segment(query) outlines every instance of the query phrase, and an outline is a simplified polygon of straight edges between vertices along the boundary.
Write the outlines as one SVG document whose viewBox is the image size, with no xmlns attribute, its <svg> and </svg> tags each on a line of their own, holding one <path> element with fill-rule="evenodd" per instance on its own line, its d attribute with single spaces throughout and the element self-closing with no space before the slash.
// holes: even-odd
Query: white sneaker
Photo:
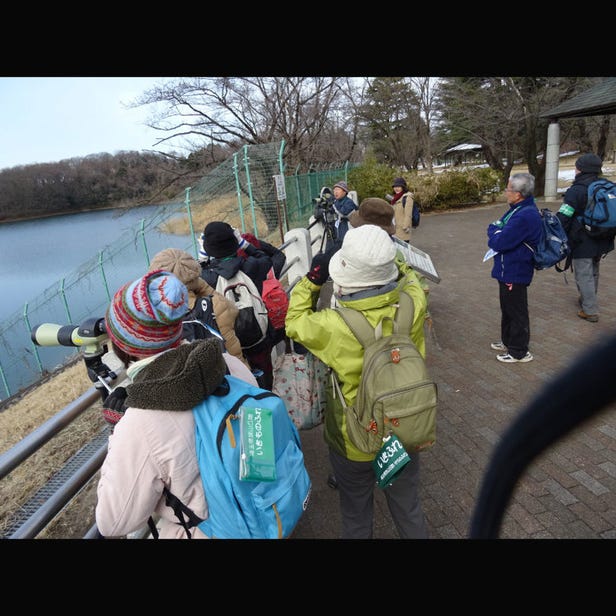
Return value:
<svg viewBox="0 0 616 616">
<path fill-rule="evenodd" d="M 500 341 L 498 342 L 494 342 L 490 345 L 493 350 L 504 351 L 506 351 L 507 350 L 504 344 Z"/>
<path fill-rule="evenodd" d="M 508 363 L 519 363 L 517 362 L 523 363 L 531 361 L 534 359 L 531 353 L 527 352 L 525 356 L 521 359 L 517 359 L 512 356 L 508 353 L 504 354 L 500 354 L 496 356 L 497 360 L 501 362 Z"/>
</svg>

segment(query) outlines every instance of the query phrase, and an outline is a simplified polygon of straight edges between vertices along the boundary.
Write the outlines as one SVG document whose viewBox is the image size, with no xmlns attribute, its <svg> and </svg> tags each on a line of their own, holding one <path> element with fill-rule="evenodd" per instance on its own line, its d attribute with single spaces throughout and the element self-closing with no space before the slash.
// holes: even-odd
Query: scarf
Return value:
<svg viewBox="0 0 616 616">
<path fill-rule="evenodd" d="M 404 191 L 399 192 L 401 193 L 396 193 L 394 194 L 392 199 L 391 202 L 392 206 L 394 204 L 404 196 Z"/>
</svg>

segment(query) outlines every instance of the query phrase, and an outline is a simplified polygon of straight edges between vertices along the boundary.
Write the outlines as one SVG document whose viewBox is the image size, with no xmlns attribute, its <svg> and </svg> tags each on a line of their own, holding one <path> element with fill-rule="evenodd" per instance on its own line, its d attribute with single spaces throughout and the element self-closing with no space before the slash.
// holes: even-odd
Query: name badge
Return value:
<svg viewBox="0 0 616 616">
<path fill-rule="evenodd" d="M 411 460 L 409 455 L 398 438 L 393 433 L 389 437 L 385 438 L 382 446 L 372 463 L 376 476 L 376 482 L 379 488 L 383 489 L 389 487 L 395 480 L 403 469 Z"/>
</svg>

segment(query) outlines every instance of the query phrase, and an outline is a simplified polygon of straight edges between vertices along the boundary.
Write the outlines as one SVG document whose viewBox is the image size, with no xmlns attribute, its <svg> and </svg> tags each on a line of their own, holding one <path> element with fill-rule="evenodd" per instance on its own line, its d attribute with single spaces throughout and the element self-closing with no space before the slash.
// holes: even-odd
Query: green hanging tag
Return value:
<svg viewBox="0 0 616 616">
<path fill-rule="evenodd" d="M 261 408 L 255 408 L 243 406 L 240 409 L 240 481 L 276 481 L 276 470 L 272 413 L 271 409 Z"/>
<path fill-rule="evenodd" d="M 383 489 L 388 487 L 393 483 L 407 463 L 412 460 L 409 455 L 396 435 L 392 434 L 385 438 L 382 448 L 380 449 L 372 463 L 376 476 L 376 482 L 379 488 Z"/>
</svg>

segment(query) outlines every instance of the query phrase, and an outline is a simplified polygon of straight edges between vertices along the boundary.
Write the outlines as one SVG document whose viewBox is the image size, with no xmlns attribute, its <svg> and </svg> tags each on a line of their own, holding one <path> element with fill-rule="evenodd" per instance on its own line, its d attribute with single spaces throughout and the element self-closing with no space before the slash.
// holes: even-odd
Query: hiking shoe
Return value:
<svg viewBox="0 0 616 616">
<path fill-rule="evenodd" d="M 534 359 L 531 353 L 527 352 L 525 356 L 520 359 L 515 358 L 508 353 L 504 354 L 500 354 L 496 356 L 497 360 L 504 363 L 523 363 L 528 362 Z"/>
<path fill-rule="evenodd" d="M 582 310 L 580 310 L 577 314 L 578 317 L 588 321 L 591 322 L 598 322 L 599 318 L 598 315 L 591 315 L 587 314 Z"/>
<path fill-rule="evenodd" d="M 505 346 L 502 342 L 498 341 L 500 342 L 494 342 L 490 345 L 493 350 L 504 351 L 506 351 L 507 350 Z"/>
</svg>

